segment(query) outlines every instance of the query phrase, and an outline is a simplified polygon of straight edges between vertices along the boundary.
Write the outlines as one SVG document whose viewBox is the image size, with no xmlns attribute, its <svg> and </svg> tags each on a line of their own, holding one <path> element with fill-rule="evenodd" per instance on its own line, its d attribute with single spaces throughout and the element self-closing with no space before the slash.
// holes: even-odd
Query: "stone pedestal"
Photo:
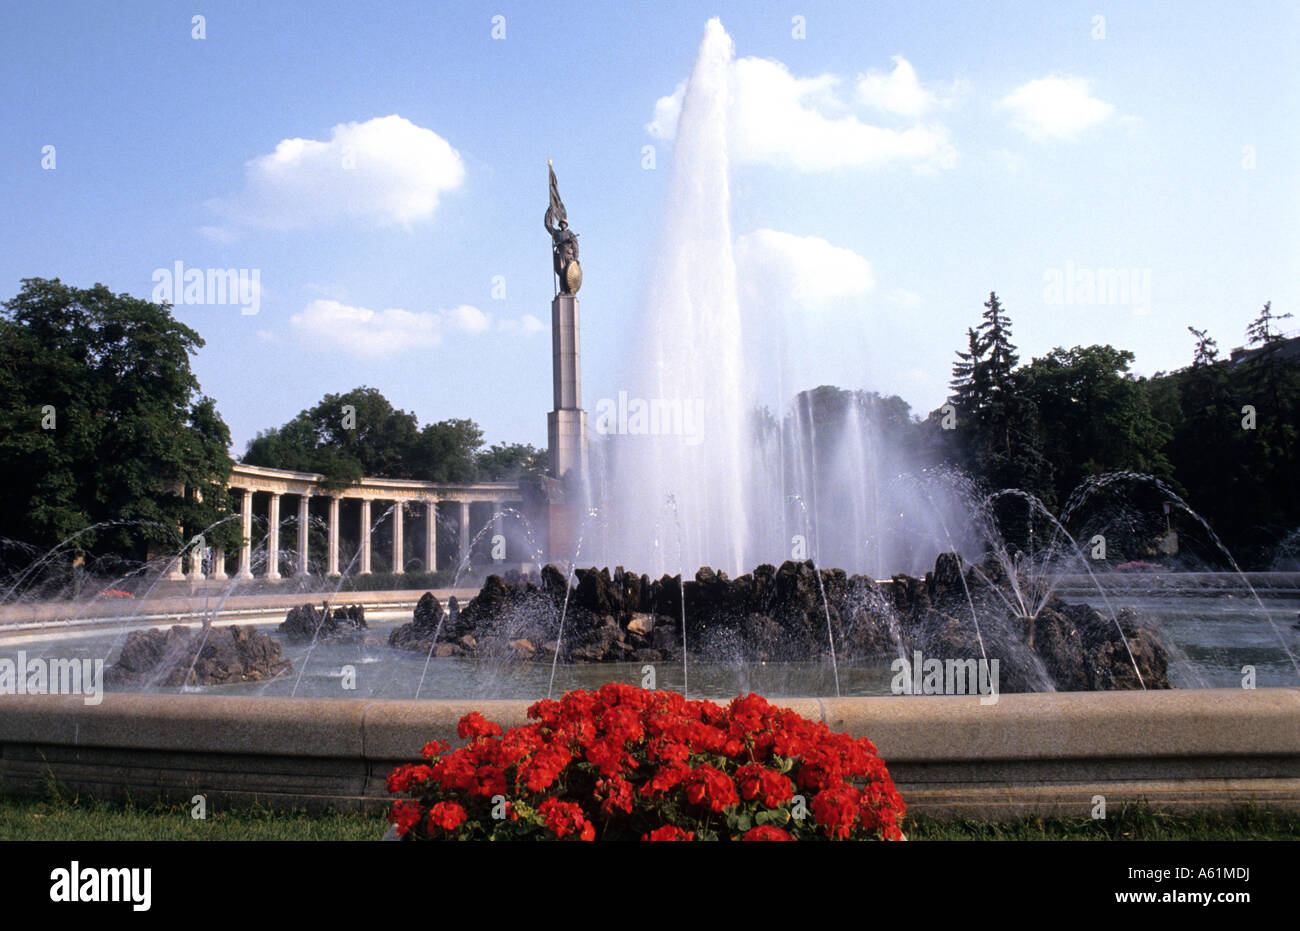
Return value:
<svg viewBox="0 0 1300 931">
<path fill-rule="evenodd" d="M 578 299 L 573 294 L 559 294 L 552 301 L 553 390 L 554 410 L 548 414 L 549 474 L 560 480 L 571 472 L 577 471 L 577 478 L 587 475 L 588 463 L 586 413 L 582 409 L 580 363 L 580 311 Z"/>
<path fill-rule="evenodd" d="M 579 302 L 573 294 L 561 293 L 554 298 L 552 304 L 553 389 L 554 409 L 548 415 L 549 478 L 544 489 L 545 508 L 548 524 L 548 548 L 552 559 L 572 558 L 576 552 L 582 522 L 583 494 L 588 467 L 587 422 L 581 399 Z"/>
</svg>

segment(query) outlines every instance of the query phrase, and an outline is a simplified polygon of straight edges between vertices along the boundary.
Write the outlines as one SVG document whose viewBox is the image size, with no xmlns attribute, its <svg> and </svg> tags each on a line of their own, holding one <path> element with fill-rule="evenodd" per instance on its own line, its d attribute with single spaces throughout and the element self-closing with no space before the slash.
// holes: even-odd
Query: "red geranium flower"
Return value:
<svg viewBox="0 0 1300 931">
<path fill-rule="evenodd" d="M 691 804 L 703 806 L 716 813 L 738 804 L 740 800 L 732 780 L 723 772 L 709 765 L 705 764 L 693 770 L 686 782 L 686 798 Z"/>
<path fill-rule="evenodd" d="M 492 839 L 543 837 L 593 840 L 598 834 L 607 839 L 688 840 L 698 836 L 751 839 L 901 839 L 905 806 L 873 744 L 865 738 L 833 733 L 825 726 L 751 694 L 722 705 L 613 682 L 593 692 L 571 691 L 557 701 L 539 701 L 528 709 L 530 723 L 504 730 L 475 711 L 460 719 L 456 733 L 468 743 L 456 749 L 437 739 L 424 745 L 422 762 L 397 766 L 387 778 L 389 792 L 408 794 L 388 814 L 401 835 L 417 837 L 482 836 Z M 809 794 L 812 819 L 733 833 L 707 819 L 745 803 L 751 813 L 787 807 L 797 790 Z M 646 834 L 632 833 L 646 823 L 663 825 Z M 696 818 L 699 826 L 666 824 Z M 500 805 L 508 793 L 517 799 Z M 467 823 L 475 830 L 458 832 Z"/>
<path fill-rule="evenodd" d="M 694 839 L 694 832 L 686 832 L 674 825 L 664 825 L 652 831 L 648 834 L 643 834 L 641 840 L 655 842 L 678 841 L 690 841 Z"/>
<path fill-rule="evenodd" d="M 502 734 L 502 728 L 497 724 L 486 720 L 480 712 L 472 711 L 461 718 L 457 730 L 458 734 L 462 739 L 498 736 Z"/>
<path fill-rule="evenodd" d="M 457 802 L 437 802 L 432 808 L 429 815 L 428 823 L 431 831 L 436 828 L 440 828 L 448 832 L 452 831 L 467 820 L 467 815 L 464 809 Z"/>
<path fill-rule="evenodd" d="M 795 841 L 794 837 L 784 830 L 770 825 L 761 825 L 751 829 L 742 836 L 741 841 Z"/>
</svg>

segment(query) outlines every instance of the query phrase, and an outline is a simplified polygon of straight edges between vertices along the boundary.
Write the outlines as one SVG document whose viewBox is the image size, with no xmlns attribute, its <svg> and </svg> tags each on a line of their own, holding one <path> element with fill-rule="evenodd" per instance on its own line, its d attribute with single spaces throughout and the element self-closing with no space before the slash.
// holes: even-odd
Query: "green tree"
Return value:
<svg viewBox="0 0 1300 931">
<path fill-rule="evenodd" d="M 1045 357 L 1033 360 L 1023 371 L 1026 395 L 1038 411 L 1044 452 L 1052 467 L 1057 501 L 1064 502 L 1073 488 L 1087 476 L 1126 469 L 1169 480 L 1173 470 L 1163 451 L 1173 432 L 1152 413 L 1149 396 L 1143 384 L 1128 371 L 1135 355 L 1104 344 L 1087 347 L 1057 348 Z"/>
<path fill-rule="evenodd" d="M 974 328 L 967 328 L 968 347 L 966 352 L 957 351 L 958 361 L 953 365 L 950 398 L 956 409 L 959 418 L 973 415 L 977 409 L 981 398 L 987 395 L 986 377 L 987 371 L 981 340 Z"/>
<path fill-rule="evenodd" d="M 1050 505 L 1054 497 L 1050 466 L 1041 449 L 1038 414 L 1030 397 L 1024 392 L 1023 376 L 1017 373 L 1017 348 L 1011 341 L 1011 321 L 994 292 L 990 293 L 979 327 L 968 331 L 968 348 L 953 368 L 954 404 L 958 409 L 957 434 L 958 462 L 990 489 L 1017 488 L 1037 495 Z"/>
<path fill-rule="evenodd" d="M 1187 330 L 1196 338 L 1196 344 L 1192 366 L 1212 365 L 1217 361 L 1218 351 L 1217 342 L 1208 335 L 1208 330 L 1198 330 L 1188 325 Z"/>
<path fill-rule="evenodd" d="M 477 454 L 476 463 L 480 479 L 490 481 L 514 481 L 525 475 L 540 475 L 546 472 L 548 454 L 546 450 L 539 450 L 529 444 L 514 443 L 510 444 L 495 444 Z"/>
<path fill-rule="evenodd" d="M 376 388 L 361 387 L 346 393 L 326 395 L 321 402 L 280 427 L 264 431 L 251 441 L 242 460 L 247 464 L 322 473 L 327 487 L 342 488 L 367 476 L 446 482 L 465 482 L 477 479 L 476 457 L 482 444 L 482 432 L 471 420 L 450 420 L 420 428 L 415 414 L 394 408 Z"/>
<path fill-rule="evenodd" d="M 134 559 L 150 544 L 180 549 L 181 541 L 206 530 L 205 542 L 212 547 L 238 544 L 237 521 L 207 530 L 223 516 L 231 460 L 228 455 L 229 432 L 211 399 L 202 396 L 188 357 L 204 343 L 196 332 L 173 318 L 168 307 L 110 291 L 100 284 L 84 290 L 40 278 L 24 280 L 21 292 L 5 304 L 0 319 L 0 460 L 6 464 L 0 535 L 49 548 L 78 533 L 69 550 L 73 556 L 111 553 Z"/>
<path fill-rule="evenodd" d="M 1276 326 L 1276 321 L 1288 319 L 1292 317 L 1291 313 L 1276 315 L 1271 312 L 1271 300 L 1264 304 L 1259 316 L 1249 324 L 1247 330 L 1248 344 L 1252 346 L 1271 346 L 1284 341 L 1285 338 Z"/>
<path fill-rule="evenodd" d="M 483 443 L 482 431 L 473 420 L 466 419 L 450 419 L 422 427 L 410 458 L 410 468 L 418 474 L 411 476 L 434 482 L 470 482 L 478 479 L 477 454 Z"/>
</svg>

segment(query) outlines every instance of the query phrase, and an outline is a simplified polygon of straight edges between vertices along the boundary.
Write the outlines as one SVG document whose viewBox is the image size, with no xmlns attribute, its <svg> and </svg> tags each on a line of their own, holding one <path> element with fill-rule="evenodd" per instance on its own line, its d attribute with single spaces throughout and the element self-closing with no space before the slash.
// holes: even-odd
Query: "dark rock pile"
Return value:
<svg viewBox="0 0 1300 931">
<path fill-rule="evenodd" d="M 1070 605 L 1051 598 L 1031 621 L 1010 608 L 1016 602 L 996 563 L 967 566 L 954 554 L 943 554 L 923 580 L 900 575 L 885 584 L 837 569 L 816 570 L 810 561 L 761 566 L 735 579 L 705 566 L 683 585 L 676 575 L 654 580 L 619 569 L 578 569 L 571 590 L 557 568 L 547 565 L 537 577 L 491 575 L 477 596 L 461 609 L 452 598 L 446 614 L 431 592 L 422 597 L 413 622 L 393 632 L 389 645 L 447 656 L 461 655 L 550 661 L 558 649 L 565 663 L 680 661 L 684 611 L 689 658 L 754 662 L 818 660 L 829 657 L 828 629 L 833 632 L 838 660 L 911 657 L 919 650 L 927 660 L 999 659 L 1000 691 L 1082 690 L 1140 688 L 1135 663 L 1147 688 L 1168 688 L 1166 652 L 1157 633 L 1126 610 L 1113 619 L 1085 605 Z M 561 645 L 558 634 L 567 589 L 569 595 Z"/>
<path fill-rule="evenodd" d="M 130 633 L 116 662 L 105 671 L 105 684 L 115 687 L 133 687 L 198 685 L 203 686 L 268 680 L 292 670 L 291 661 L 281 658 L 281 647 L 278 642 L 253 628 L 230 626 L 190 629 L 177 625 L 167 630 L 155 629 Z"/>
<path fill-rule="evenodd" d="M 341 606 L 331 609 L 324 603 L 319 611 L 310 603 L 289 610 L 284 622 L 277 628 L 277 633 L 292 640 L 324 642 L 344 642 L 362 639 L 367 626 L 362 605 Z"/>
</svg>

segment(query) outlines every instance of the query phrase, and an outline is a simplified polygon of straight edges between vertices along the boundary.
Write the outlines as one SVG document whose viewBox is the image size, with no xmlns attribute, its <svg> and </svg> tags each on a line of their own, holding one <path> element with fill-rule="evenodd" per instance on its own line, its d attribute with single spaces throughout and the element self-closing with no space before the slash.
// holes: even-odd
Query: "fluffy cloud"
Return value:
<svg viewBox="0 0 1300 931">
<path fill-rule="evenodd" d="M 1070 140 L 1089 127 L 1102 123 L 1114 114 L 1115 108 L 1111 104 L 1092 96 L 1088 81 L 1084 78 L 1051 76 L 1030 81 L 1014 90 L 999 102 L 998 108 L 1010 112 L 1013 127 L 1036 140 Z"/>
<path fill-rule="evenodd" d="M 742 278 L 771 293 L 774 288 L 783 290 L 804 307 L 815 307 L 838 299 L 862 295 L 874 287 L 874 276 L 869 262 L 851 249 L 834 246 L 824 239 L 813 236 L 802 237 L 770 229 L 760 229 L 738 238 L 735 248 L 737 266 Z"/>
<path fill-rule="evenodd" d="M 316 350 L 345 352 L 368 358 L 379 358 L 411 350 L 437 347 L 450 334 L 478 335 L 494 328 L 493 318 L 476 307 L 465 305 L 433 312 L 414 312 L 398 308 L 379 310 L 350 306 L 331 299 L 312 300 L 300 313 L 290 317 L 290 323 L 301 343 Z M 495 321 L 495 329 L 501 332 L 531 335 L 545 328 L 540 320 L 532 315 L 525 315 L 518 320 Z"/>
<path fill-rule="evenodd" d="M 685 82 L 680 82 L 672 94 L 659 98 L 656 102 L 652 121 L 646 125 L 646 131 L 653 137 L 666 140 L 674 137 L 677 124 L 681 109 L 686 87 Z"/>
<path fill-rule="evenodd" d="M 257 157 L 245 164 L 244 188 L 232 198 L 212 201 L 210 206 L 236 222 L 282 229 L 358 221 L 380 226 L 410 223 L 431 218 L 443 194 L 460 186 L 466 174 L 460 154 L 442 137 L 399 116 L 390 116 L 334 126 L 327 141 L 296 138 L 282 140 L 272 153 Z"/>
<path fill-rule="evenodd" d="M 866 105 L 888 112 L 914 118 L 922 116 L 937 104 L 936 96 L 920 84 L 913 66 L 900 55 L 891 57 L 895 67 L 888 75 L 872 71 L 860 77 L 857 86 L 858 99 Z"/>
<path fill-rule="evenodd" d="M 952 167 L 956 155 L 944 126 L 919 124 L 900 129 L 870 125 L 851 112 L 840 91 L 841 80 L 832 74 L 798 79 L 779 61 L 750 57 L 732 61 L 730 70 L 731 104 L 729 112 L 731 151 L 736 161 L 769 164 L 805 172 L 874 168 L 897 162 L 923 168 Z M 899 67 L 883 81 L 890 82 L 888 96 L 882 90 L 870 104 L 879 107 L 886 98 L 899 114 L 920 115 L 920 104 L 906 87 L 907 75 L 924 100 L 933 101 L 933 96 L 919 87 L 910 64 L 898 57 Z M 658 98 L 647 131 L 656 138 L 673 139 L 686 90 L 684 82 L 669 96 Z M 875 87 L 867 76 L 869 92 Z M 903 65 L 907 74 L 899 74 Z"/>
</svg>

